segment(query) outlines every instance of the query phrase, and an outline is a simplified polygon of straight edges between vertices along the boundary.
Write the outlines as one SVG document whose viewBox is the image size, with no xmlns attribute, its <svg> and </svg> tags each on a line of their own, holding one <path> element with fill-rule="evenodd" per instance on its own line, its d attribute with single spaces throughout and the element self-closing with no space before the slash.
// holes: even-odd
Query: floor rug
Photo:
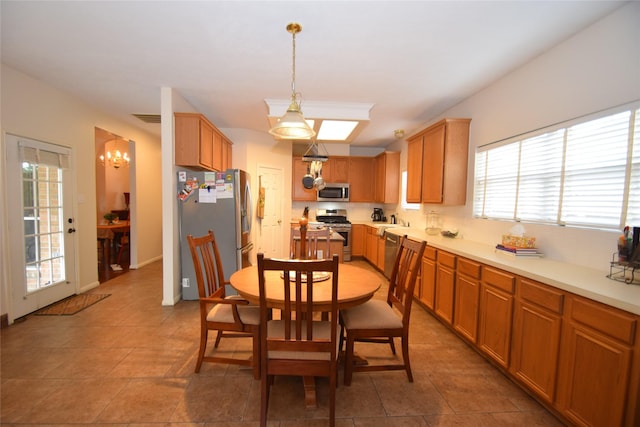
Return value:
<svg viewBox="0 0 640 427">
<path fill-rule="evenodd" d="M 81 294 L 72 296 L 53 304 L 39 310 L 34 313 L 36 315 L 73 315 L 111 295 L 109 294 Z"/>
</svg>

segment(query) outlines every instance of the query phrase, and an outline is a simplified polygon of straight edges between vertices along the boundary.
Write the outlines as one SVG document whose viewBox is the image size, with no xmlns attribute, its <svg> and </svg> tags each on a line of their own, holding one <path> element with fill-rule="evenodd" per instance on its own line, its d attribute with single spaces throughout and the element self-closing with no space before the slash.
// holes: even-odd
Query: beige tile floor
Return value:
<svg viewBox="0 0 640 427">
<path fill-rule="evenodd" d="M 162 307 L 161 266 L 159 262 L 130 272 L 102 284 L 91 292 L 107 293 L 111 296 L 73 316 L 29 316 L 1 331 L 1 368 L 0 423 L 4 426 L 100 425 L 105 426 L 189 426 L 226 427 L 255 426 L 259 425 L 260 387 L 248 368 L 206 363 L 198 375 L 193 372 L 198 341 L 199 325 L 197 301 L 183 301 L 172 307 Z M 402 371 L 355 373 L 351 387 L 340 384 L 337 391 L 337 426 L 371 427 L 392 426 L 557 426 L 561 423 L 435 319 L 416 304 L 412 316 L 410 336 L 414 383 L 409 383 Z M 271 427 L 327 426 L 328 407 L 327 380 L 317 381 L 318 409 L 304 409 L 301 378 L 295 377 L 278 377 L 273 387 L 269 415 Z M 387 346 L 357 343 L 357 351 L 372 363 L 391 356 Z M 224 339 L 219 351 L 250 354 L 250 339 Z"/>
</svg>

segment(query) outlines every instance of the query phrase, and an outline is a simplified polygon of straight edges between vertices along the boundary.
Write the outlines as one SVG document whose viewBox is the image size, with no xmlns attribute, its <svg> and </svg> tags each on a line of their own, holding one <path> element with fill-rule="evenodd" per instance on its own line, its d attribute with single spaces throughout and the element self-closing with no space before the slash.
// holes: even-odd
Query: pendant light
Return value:
<svg viewBox="0 0 640 427">
<path fill-rule="evenodd" d="M 296 54 L 295 44 L 296 34 L 302 31 L 302 26 L 296 22 L 287 24 L 286 30 L 292 35 L 293 44 L 292 89 L 291 102 L 285 114 L 278 120 L 277 124 L 270 129 L 269 133 L 276 137 L 283 139 L 305 139 L 312 138 L 316 134 L 303 117 L 297 97 L 295 86 L 295 74 Z"/>
</svg>

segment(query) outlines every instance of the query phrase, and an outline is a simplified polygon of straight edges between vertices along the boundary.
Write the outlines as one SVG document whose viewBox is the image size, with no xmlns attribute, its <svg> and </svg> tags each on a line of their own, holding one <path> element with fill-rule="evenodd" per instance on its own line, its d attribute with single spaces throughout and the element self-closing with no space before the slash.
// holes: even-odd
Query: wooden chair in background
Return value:
<svg viewBox="0 0 640 427">
<path fill-rule="evenodd" d="M 409 382 L 413 382 L 409 357 L 408 338 L 410 314 L 417 275 L 426 244 L 408 239 L 405 234 L 398 250 L 391 276 L 386 301 L 372 299 L 361 305 L 339 311 L 341 324 L 346 336 L 344 384 L 350 385 L 353 372 L 393 370 L 406 370 Z M 389 344 L 394 355 L 396 354 L 394 342 L 395 337 L 401 337 L 403 364 L 365 365 L 355 363 L 354 352 L 354 343 L 357 341 Z M 341 333 L 341 348 L 343 334 Z"/>
<path fill-rule="evenodd" d="M 258 264 L 261 324 L 261 399 L 260 426 L 266 426 L 270 391 L 274 375 L 319 376 L 329 377 L 329 426 L 335 426 L 335 392 L 337 384 L 337 365 L 339 324 L 337 295 L 338 289 L 338 256 L 334 255 L 332 260 L 280 260 L 264 258 L 264 254 L 258 254 Z M 314 283 L 314 272 L 330 272 L 332 294 L 329 320 L 314 320 L 313 293 Z M 280 319 L 270 320 L 270 309 L 267 305 L 270 287 L 283 285 L 284 297 L 284 306 Z M 283 278 L 266 286 L 265 271 L 276 271 L 283 274 Z"/>
<path fill-rule="evenodd" d="M 194 265 L 199 295 L 201 332 L 199 352 L 195 372 L 199 372 L 203 362 L 234 364 L 252 366 L 255 380 L 260 378 L 259 337 L 260 311 L 257 306 L 250 306 L 248 301 L 236 295 L 226 296 L 224 273 L 219 252 L 213 232 L 209 231 L 207 235 L 200 237 L 186 236 L 189 245 Z M 214 348 L 217 348 L 222 337 L 248 337 L 253 339 L 253 348 L 252 359 L 239 359 L 214 355 L 205 356 L 209 330 L 217 331 Z"/>
<path fill-rule="evenodd" d="M 290 259 L 331 259 L 331 244 L 330 239 L 331 233 L 329 228 L 325 227 L 318 229 L 313 229 L 307 228 L 306 233 L 306 245 L 301 245 L 301 235 L 300 228 L 291 228 L 290 247 Z M 299 250 L 304 247 L 306 248 L 304 256 Z M 298 242 L 298 250 L 296 250 L 296 242 Z"/>
</svg>

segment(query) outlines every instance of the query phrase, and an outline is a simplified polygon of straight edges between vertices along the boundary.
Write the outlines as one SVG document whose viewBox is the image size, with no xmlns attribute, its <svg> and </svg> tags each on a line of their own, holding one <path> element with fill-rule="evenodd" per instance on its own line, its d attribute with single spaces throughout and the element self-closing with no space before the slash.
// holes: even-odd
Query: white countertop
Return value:
<svg viewBox="0 0 640 427">
<path fill-rule="evenodd" d="M 555 287 L 635 314 L 640 315 L 640 284 L 628 284 L 608 278 L 609 271 L 604 271 L 556 261 L 550 259 L 533 257 L 515 257 L 508 254 L 497 253 L 493 245 L 456 238 L 447 238 L 440 235 L 429 235 L 423 230 L 393 226 L 387 223 L 366 223 L 375 227 L 387 226 L 386 232 L 401 235 L 406 234 L 410 237 L 419 240 L 426 240 L 429 245 L 439 249 L 452 252 L 458 255 L 538 281 Z M 640 277 L 640 270 L 635 274 Z"/>
</svg>

